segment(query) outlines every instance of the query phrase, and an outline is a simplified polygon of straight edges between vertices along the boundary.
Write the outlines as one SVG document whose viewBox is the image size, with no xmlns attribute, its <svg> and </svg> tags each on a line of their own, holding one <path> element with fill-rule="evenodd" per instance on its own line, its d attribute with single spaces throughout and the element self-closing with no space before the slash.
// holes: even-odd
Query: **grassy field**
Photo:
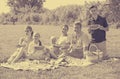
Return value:
<svg viewBox="0 0 120 79">
<path fill-rule="evenodd" d="M 64 67 L 57 69 L 49 71 L 40 71 L 36 72 L 30 71 L 13 71 L 15 70 L 0 67 L 0 79 L 120 79 L 119 74 L 120 76 L 120 60 L 116 61 L 112 60 L 110 61 L 106 61 L 98 63 L 98 64 L 87 67 L 68 67 Z M 24 34 L 24 29 L 26 25 L 14 25 L 16 26 L 10 25 L 0 25 L 0 61 L 2 61 L 9 57 L 15 50 L 17 48 L 15 47 L 18 42 L 19 38 L 23 36 Z M 108 52 L 111 57 L 120 57 L 120 30 L 118 29 L 110 29 L 108 33 L 107 31 L 107 48 Z M 35 32 L 39 32 L 41 35 L 41 40 L 45 45 L 49 45 L 50 36 L 59 36 L 61 32 L 61 27 L 57 26 L 35 26 L 34 24 L 33 29 Z M 70 34 L 74 33 L 73 32 L 73 30 L 71 27 L 69 33 Z M 87 33 L 87 29 L 85 28 L 82 29 Z"/>
</svg>

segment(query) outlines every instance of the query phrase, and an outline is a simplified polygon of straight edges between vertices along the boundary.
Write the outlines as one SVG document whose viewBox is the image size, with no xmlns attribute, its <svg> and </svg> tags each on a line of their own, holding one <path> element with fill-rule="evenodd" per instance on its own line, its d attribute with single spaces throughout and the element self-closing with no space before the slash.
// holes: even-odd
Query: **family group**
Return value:
<svg viewBox="0 0 120 79">
<path fill-rule="evenodd" d="M 69 56 L 76 58 L 82 59 L 86 59 L 86 57 L 88 54 L 90 46 L 93 44 L 102 52 L 102 56 L 101 59 L 103 60 L 108 58 L 108 56 L 106 48 L 106 31 L 109 31 L 107 22 L 105 18 L 99 15 L 99 12 L 97 6 L 92 6 L 89 8 L 90 14 L 90 15 L 87 25 L 88 23 L 88 31 L 91 36 L 90 40 L 88 36 L 84 31 L 83 33 L 82 28 L 83 26 L 81 22 L 75 22 L 73 27 L 74 33 L 75 34 L 70 35 L 68 34 L 69 28 L 70 30 L 69 25 L 63 25 L 62 32 L 61 36 L 57 37 L 53 36 L 52 35 L 50 39 L 51 41 L 51 45 L 49 46 L 45 46 L 40 39 L 40 34 L 34 32 L 31 26 L 27 26 L 25 29 L 25 36 L 21 38 L 18 45 L 17 44 L 17 49 L 10 57 L 7 61 L 7 63 L 13 63 L 18 62 L 25 59 L 34 60 L 41 60 L 50 61 L 52 59 L 56 59 L 62 58 L 62 61 L 66 61 L 66 57 Z"/>
</svg>

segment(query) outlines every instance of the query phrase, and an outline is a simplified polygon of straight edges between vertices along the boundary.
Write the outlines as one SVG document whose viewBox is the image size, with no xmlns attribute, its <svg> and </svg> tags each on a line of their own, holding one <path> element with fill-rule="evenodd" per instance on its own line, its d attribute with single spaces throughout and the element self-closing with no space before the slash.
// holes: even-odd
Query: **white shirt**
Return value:
<svg viewBox="0 0 120 79">
<path fill-rule="evenodd" d="M 81 49 L 87 47 L 89 45 L 90 41 L 87 35 L 88 34 L 86 34 L 83 32 L 80 33 L 82 34 L 78 37 L 75 35 L 72 36 L 72 41 L 73 39 L 75 43 L 71 45 L 74 45 L 72 47 L 76 49 Z"/>
<path fill-rule="evenodd" d="M 57 41 L 57 44 L 62 46 L 63 45 L 69 42 L 68 37 L 69 36 L 65 36 L 61 35 Z"/>
</svg>

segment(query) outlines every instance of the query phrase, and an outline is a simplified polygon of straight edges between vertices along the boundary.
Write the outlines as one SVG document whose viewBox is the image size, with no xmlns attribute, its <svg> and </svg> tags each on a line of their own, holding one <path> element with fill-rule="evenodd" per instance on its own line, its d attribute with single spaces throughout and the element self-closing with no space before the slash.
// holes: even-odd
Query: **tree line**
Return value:
<svg viewBox="0 0 120 79">
<path fill-rule="evenodd" d="M 3 13 L 0 17 L 1 17 L 0 22 L 2 24 L 53 24 L 57 25 L 62 24 L 71 24 L 75 21 L 78 20 L 84 22 L 86 22 L 89 17 L 89 7 L 92 5 L 96 5 L 100 8 L 99 13 L 104 17 L 106 17 L 109 23 L 114 22 L 118 22 L 120 19 L 120 15 L 119 17 L 120 11 L 120 0 L 109 0 L 109 4 L 102 4 L 102 3 L 98 1 L 99 2 L 91 2 L 89 3 L 85 2 L 85 6 L 78 5 L 74 5 L 62 6 L 57 8 L 53 10 L 51 10 L 44 8 L 44 4 L 45 0 L 8 0 L 8 6 L 10 6 L 11 10 L 9 13 L 5 14 Z"/>
</svg>

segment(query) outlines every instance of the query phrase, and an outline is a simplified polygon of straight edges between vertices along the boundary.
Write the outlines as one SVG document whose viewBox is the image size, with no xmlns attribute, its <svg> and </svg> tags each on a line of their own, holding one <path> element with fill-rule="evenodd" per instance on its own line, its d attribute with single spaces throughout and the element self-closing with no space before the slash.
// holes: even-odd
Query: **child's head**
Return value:
<svg viewBox="0 0 120 79">
<path fill-rule="evenodd" d="M 38 33 L 34 33 L 33 38 L 35 41 L 39 41 L 40 37 L 40 34 Z"/>
<path fill-rule="evenodd" d="M 49 39 L 51 39 L 51 44 L 56 44 L 57 38 L 54 36 L 53 36 Z"/>
<path fill-rule="evenodd" d="M 34 36 L 33 35 L 33 30 L 31 26 L 27 26 L 25 29 L 26 35 Z"/>
</svg>

